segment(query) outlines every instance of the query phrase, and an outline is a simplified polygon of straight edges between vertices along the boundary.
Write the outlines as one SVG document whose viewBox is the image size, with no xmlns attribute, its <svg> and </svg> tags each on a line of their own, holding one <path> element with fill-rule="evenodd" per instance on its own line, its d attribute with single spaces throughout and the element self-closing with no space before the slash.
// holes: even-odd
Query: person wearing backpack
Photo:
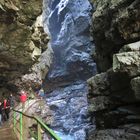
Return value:
<svg viewBox="0 0 140 140">
<path fill-rule="evenodd" d="M 15 99 L 12 93 L 11 93 L 8 99 L 10 103 L 10 107 L 13 108 L 15 105 Z"/>
<path fill-rule="evenodd" d="M 4 111 L 5 115 L 5 120 L 9 120 L 10 106 L 10 101 L 5 98 L 3 104 Z"/>
</svg>

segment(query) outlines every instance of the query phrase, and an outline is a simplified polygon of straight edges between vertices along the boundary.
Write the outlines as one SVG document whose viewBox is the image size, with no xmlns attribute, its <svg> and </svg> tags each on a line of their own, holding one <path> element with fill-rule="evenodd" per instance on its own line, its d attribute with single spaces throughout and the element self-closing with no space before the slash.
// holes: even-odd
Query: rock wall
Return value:
<svg viewBox="0 0 140 140">
<path fill-rule="evenodd" d="M 38 0 L 29 0 L 31 1 L 23 0 L 1 0 L 0 3 L 0 57 L 0 83 L 1 93 L 6 92 L 10 90 L 16 89 L 15 80 L 22 77 L 24 74 L 29 73 L 29 71 L 33 64 L 37 62 L 41 54 L 47 47 L 48 38 L 43 29 L 43 25 L 41 25 L 41 17 L 38 17 L 41 15 L 42 11 L 42 1 Z M 7 91 L 3 91 L 6 87 Z"/>
<path fill-rule="evenodd" d="M 97 0 L 94 1 L 96 9 L 93 15 L 93 22 L 91 32 L 94 38 L 96 46 L 96 50 L 94 54 L 94 57 L 97 63 L 99 74 L 93 77 L 88 80 L 89 88 L 88 101 L 89 99 L 89 112 L 91 116 L 91 122 L 96 124 L 96 130 L 92 129 L 90 130 L 88 140 L 133 140 L 140 140 L 140 15 L 140 0 L 121 0 L 117 1 L 109 0 Z"/>
<path fill-rule="evenodd" d="M 116 1 L 112 0 L 96 0 L 95 3 L 96 10 L 93 15 L 93 21 L 92 30 L 93 36 L 95 40 L 96 46 L 96 53 L 95 58 L 98 66 L 98 70 L 101 71 L 105 71 L 112 66 L 112 58 L 113 54 L 118 52 L 123 45 L 138 41 L 139 41 L 140 33 L 140 5 L 139 0 L 120 0 Z"/>
</svg>

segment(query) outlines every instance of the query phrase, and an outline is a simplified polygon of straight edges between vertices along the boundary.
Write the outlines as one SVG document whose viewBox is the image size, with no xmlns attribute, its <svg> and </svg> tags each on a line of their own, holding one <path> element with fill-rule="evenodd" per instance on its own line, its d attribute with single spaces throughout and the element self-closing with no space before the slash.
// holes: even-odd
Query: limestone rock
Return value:
<svg viewBox="0 0 140 140">
<path fill-rule="evenodd" d="M 136 42 L 129 44 L 124 45 L 124 47 L 120 49 L 119 53 L 120 51 L 120 53 L 123 52 L 133 52 L 131 51 L 135 52 L 135 51 L 139 52 L 140 50 L 140 41 L 137 41 L 139 42 Z"/>
<path fill-rule="evenodd" d="M 140 112 L 139 108 L 140 104 L 139 100 L 140 98 L 140 77 L 139 79 L 140 71 L 140 44 L 139 40 L 140 36 L 140 1 L 138 0 L 117 0 L 119 1 L 111 0 L 91 0 L 96 8 L 92 16 L 93 20 L 92 25 L 91 32 L 95 42 L 96 47 L 94 56 L 99 72 L 104 72 L 93 77 L 88 80 L 89 88 L 88 100 L 89 104 L 89 112 L 91 116 L 91 122 L 96 125 L 97 130 L 91 130 L 89 134 L 89 140 L 128 140 L 132 139 L 139 140 L 140 128 L 139 121 L 140 123 Z M 103 90 L 106 89 L 106 91 Z"/>
<path fill-rule="evenodd" d="M 95 41 L 96 47 L 96 56 L 95 54 L 97 64 L 99 71 L 105 71 L 112 66 L 112 55 L 120 50 L 121 47 L 125 44 L 138 41 L 140 37 L 140 31 L 139 33 L 140 27 L 140 1 L 138 0 L 117 0 L 119 1 L 111 0 L 95 0 L 94 3 L 96 10 L 93 14 L 93 20 L 92 31 L 93 37 Z"/>
<path fill-rule="evenodd" d="M 42 19 L 43 21 L 42 17 L 43 19 L 42 15 L 41 15 L 37 17 L 36 21 L 33 26 L 34 31 L 31 37 L 36 47 L 38 47 L 43 53 L 47 48 L 47 44 L 49 40 L 49 39 L 48 35 L 44 32 L 43 26 L 43 22 Z"/>
<path fill-rule="evenodd" d="M 132 132 L 128 132 L 128 130 L 120 129 L 109 129 L 105 130 L 96 131 L 93 133 L 92 131 L 89 139 L 90 140 L 131 140 L 129 139 L 133 140 L 131 139 L 135 140 L 139 140 L 139 134 L 136 134 Z"/>
<path fill-rule="evenodd" d="M 106 73 L 102 73 L 97 75 L 93 77 L 88 80 L 89 88 L 88 101 L 89 105 L 88 110 L 91 115 L 91 121 L 95 123 L 96 124 L 96 128 L 100 130 L 101 129 L 115 128 L 121 125 L 122 124 L 126 124 L 130 122 L 138 122 L 139 120 L 139 112 L 135 107 L 136 103 L 136 99 L 132 90 L 130 84 L 131 79 L 129 78 L 127 73 L 119 72 L 114 72 L 110 68 Z M 114 130 L 114 134 L 113 135 L 117 137 L 117 130 Z M 100 139 L 97 135 L 91 138 L 91 139 L 95 138 Z M 109 139 L 111 135 L 107 135 L 108 140 Z M 94 132 L 95 131 L 91 132 L 94 133 Z M 103 139 L 102 136 L 101 139 Z"/>
<path fill-rule="evenodd" d="M 132 78 L 132 76 L 136 76 L 140 74 L 140 52 L 126 52 L 128 53 L 123 53 L 115 54 L 113 57 L 113 69 L 116 73 L 116 71 L 127 72 Z"/>
<path fill-rule="evenodd" d="M 48 49 L 42 53 L 38 61 L 40 61 L 34 65 L 33 66 L 31 69 L 31 73 L 23 75 L 20 82 L 21 84 L 30 82 L 32 86 L 33 86 L 38 83 L 41 85 L 43 81 L 41 80 L 44 80 L 47 73 L 48 73 L 51 63 L 52 65 L 53 55 L 53 51 L 51 47 L 48 47 Z M 19 82 L 20 81 L 16 82 L 19 83 Z"/>
<path fill-rule="evenodd" d="M 131 77 L 136 76 L 140 74 L 140 42 L 136 42 L 136 43 L 129 44 L 124 46 L 120 51 L 121 53 L 114 54 L 113 57 L 113 70 L 116 72 L 124 72 L 129 73 L 127 74 Z"/>
<path fill-rule="evenodd" d="M 107 73 L 100 73 L 102 74 L 97 74 L 97 75 L 89 79 L 87 82 L 89 86 L 88 85 L 89 89 L 89 95 L 88 93 L 89 97 L 91 94 L 91 96 L 104 95 L 108 95 L 109 93 L 108 94 L 109 83 L 107 77 L 108 79 Z"/>
<path fill-rule="evenodd" d="M 110 101 L 108 97 L 104 96 L 99 97 L 93 98 L 89 100 L 90 106 L 89 104 L 88 110 L 90 113 L 93 112 L 100 111 L 108 108 L 109 103 L 110 104 L 109 100 Z"/>
<path fill-rule="evenodd" d="M 48 38 L 46 34 L 44 33 L 40 13 L 41 15 L 42 9 L 42 1 L 38 0 L 32 0 L 28 1 L 24 0 L 6 0 L 8 1 L 1 0 L 0 3 L 0 33 L 1 31 L 0 38 L 0 86 L 7 86 L 8 89 L 11 84 L 14 84 L 14 81 L 18 78 L 29 72 L 33 64 L 37 62 L 42 52 L 46 50 L 47 46 Z"/>
</svg>

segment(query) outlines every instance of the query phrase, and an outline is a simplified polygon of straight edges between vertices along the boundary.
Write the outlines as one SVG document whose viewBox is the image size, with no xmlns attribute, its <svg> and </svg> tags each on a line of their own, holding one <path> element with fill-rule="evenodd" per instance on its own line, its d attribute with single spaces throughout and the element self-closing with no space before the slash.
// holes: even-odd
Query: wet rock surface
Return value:
<svg viewBox="0 0 140 140">
<path fill-rule="evenodd" d="M 53 128 L 57 131 L 58 131 L 66 135 L 66 134 L 70 136 L 74 139 L 78 140 L 78 137 L 82 137 L 82 135 L 85 135 L 83 138 L 83 140 L 85 139 L 86 134 L 85 131 L 86 128 L 87 130 L 89 123 L 88 125 L 87 106 L 87 97 L 86 99 L 87 93 L 87 87 L 85 83 L 83 82 L 79 83 L 76 83 L 68 86 L 64 88 L 60 88 L 48 94 L 46 99 L 47 103 L 54 114 L 54 121 L 51 126 Z M 64 139 L 63 137 L 62 139 Z"/>
<path fill-rule="evenodd" d="M 139 27 L 140 20 L 137 16 L 139 15 L 140 3 L 138 0 L 128 1 L 129 0 L 111 1 L 108 0 L 104 1 L 99 1 L 95 1 L 96 10 L 93 14 L 93 24 L 91 32 L 93 34 L 96 46 L 96 53 L 94 54 L 99 72 L 103 72 L 93 77 L 88 80 L 89 90 L 88 98 L 89 106 L 88 110 L 91 115 L 91 121 L 93 124 L 96 123 L 96 132 L 94 129 L 89 131 L 88 139 L 91 140 L 93 139 L 98 140 L 131 140 L 129 139 L 139 140 L 140 128 L 139 124 L 140 122 L 140 110 L 139 93 L 140 81 L 139 77 L 140 61 L 140 45 L 139 38 L 140 36 L 139 31 Z M 134 14 L 135 12 L 135 16 L 131 16 Z"/>
<path fill-rule="evenodd" d="M 56 87 L 54 86 L 57 85 L 62 86 L 68 83 L 68 84 L 75 80 L 80 79 L 86 79 L 92 75 L 92 73 L 95 73 L 95 64 L 92 59 L 90 55 L 91 49 L 95 48 L 94 47 L 94 46 L 90 39 L 89 33 L 90 17 L 90 10 L 92 10 L 92 8 L 90 4 L 87 0 L 86 1 L 80 0 L 81 1 L 76 1 L 72 0 L 72 1 L 67 0 L 65 1 L 62 0 L 57 3 L 53 2 L 55 1 L 49 1 L 51 2 L 44 1 L 44 26 L 45 30 L 49 32 L 51 39 L 50 43 L 52 48 L 54 52 L 54 63 L 47 77 L 48 79 L 46 83 L 46 89 L 51 90 Z M 78 9 L 75 7 L 79 7 Z M 48 18 L 45 17 L 48 16 Z M 55 18 L 55 23 L 54 21 Z M 50 88 L 53 87 L 52 89 Z"/>
<path fill-rule="evenodd" d="M 44 25 L 45 31 L 49 34 L 51 39 L 49 43 L 54 51 L 54 60 L 43 84 L 43 86 L 46 92 L 47 96 L 46 100 L 51 109 L 54 113 L 54 122 L 51 126 L 61 138 L 63 140 L 86 140 L 86 131 L 89 125 L 89 120 L 87 116 L 87 86 L 85 82 L 88 78 L 95 74 L 96 70 L 96 66 L 90 54 L 94 47 L 93 40 L 89 34 L 89 30 L 91 18 L 91 12 L 92 8 L 88 0 L 44 0 L 44 10 L 43 14 L 44 18 Z"/>
</svg>

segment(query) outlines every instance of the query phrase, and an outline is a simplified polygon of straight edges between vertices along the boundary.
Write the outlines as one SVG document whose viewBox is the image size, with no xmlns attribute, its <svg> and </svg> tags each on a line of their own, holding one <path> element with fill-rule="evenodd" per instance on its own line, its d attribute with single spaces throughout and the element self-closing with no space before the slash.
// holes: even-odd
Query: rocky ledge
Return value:
<svg viewBox="0 0 140 140">
<path fill-rule="evenodd" d="M 88 80 L 89 88 L 88 101 L 89 99 L 89 112 L 91 116 L 91 123 L 96 124 L 96 130 L 92 129 L 89 131 L 89 135 L 88 139 L 91 140 L 140 140 L 140 20 L 139 16 L 140 12 L 140 1 L 136 0 L 121 0 L 117 1 L 109 0 L 96 0 L 95 3 L 96 9 L 93 15 L 93 25 L 91 30 L 95 40 L 96 48 L 96 52 L 94 53 L 94 57 L 97 63 L 98 69 L 100 73 L 93 77 Z"/>
</svg>

